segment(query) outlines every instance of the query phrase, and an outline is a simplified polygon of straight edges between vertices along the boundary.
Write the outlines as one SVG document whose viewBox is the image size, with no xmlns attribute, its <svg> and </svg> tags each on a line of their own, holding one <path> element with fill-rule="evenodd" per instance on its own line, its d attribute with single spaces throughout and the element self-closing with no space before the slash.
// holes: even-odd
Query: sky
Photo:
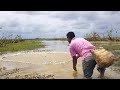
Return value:
<svg viewBox="0 0 120 90">
<path fill-rule="evenodd" d="M 77 38 L 78 37 L 84 37 L 87 33 L 94 32 L 92 31 L 98 32 L 101 34 L 106 34 L 106 31 L 111 29 L 118 30 L 118 36 L 120 33 L 120 29 L 119 31 L 120 23 L 120 12 L 118 11 L 0 11 L 0 35 L 1 37 L 5 35 L 8 36 L 12 34 L 13 34 L 13 36 L 17 35 L 21 35 L 24 38 L 65 38 L 67 33 L 67 32 L 71 31 L 75 32 Z"/>
</svg>

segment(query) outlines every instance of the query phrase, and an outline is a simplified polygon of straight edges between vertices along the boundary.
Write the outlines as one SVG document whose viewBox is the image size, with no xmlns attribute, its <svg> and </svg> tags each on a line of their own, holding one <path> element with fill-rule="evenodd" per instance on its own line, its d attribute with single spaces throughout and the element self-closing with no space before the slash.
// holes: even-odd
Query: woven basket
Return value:
<svg viewBox="0 0 120 90">
<path fill-rule="evenodd" d="M 102 47 L 98 48 L 91 50 L 91 52 L 96 61 L 100 68 L 101 67 L 104 68 L 102 67 L 106 68 L 112 65 L 115 60 L 115 56 L 113 54 Z"/>
</svg>

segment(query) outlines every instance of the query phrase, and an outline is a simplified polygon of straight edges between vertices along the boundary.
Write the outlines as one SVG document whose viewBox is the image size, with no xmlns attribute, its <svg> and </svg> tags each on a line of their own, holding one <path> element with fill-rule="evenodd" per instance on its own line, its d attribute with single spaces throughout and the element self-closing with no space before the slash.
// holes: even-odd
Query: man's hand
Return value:
<svg viewBox="0 0 120 90">
<path fill-rule="evenodd" d="M 76 67 L 77 63 L 77 57 L 75 56 L 73 56 L 73 68 L 76 72 L 77 71 Z"/>
<path fill-rule="evenodd" d="M 76 66 L 75 67 L 73 66 L 74 71 L 77 71 Z"/>
</svg>

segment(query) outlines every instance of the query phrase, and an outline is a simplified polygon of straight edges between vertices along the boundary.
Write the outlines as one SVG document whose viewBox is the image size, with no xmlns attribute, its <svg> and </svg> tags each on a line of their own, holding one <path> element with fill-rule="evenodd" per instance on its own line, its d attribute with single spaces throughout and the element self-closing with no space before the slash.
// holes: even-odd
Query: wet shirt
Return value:
<svg viewBox="0 0 120 90">
<path fill-rule="evenodd" d="M 85 58 L 89 55 L 91 54 L 90 51 L 90 50 L 95 48 L 95 46 L 93 45 L 88 41 L 83 38 L 73 38 L 71 41 L 71 42 L 69 46 L 70 53 L 72 57 L 78 55 L 82 58 L 84 59 Z"/>
</svg>

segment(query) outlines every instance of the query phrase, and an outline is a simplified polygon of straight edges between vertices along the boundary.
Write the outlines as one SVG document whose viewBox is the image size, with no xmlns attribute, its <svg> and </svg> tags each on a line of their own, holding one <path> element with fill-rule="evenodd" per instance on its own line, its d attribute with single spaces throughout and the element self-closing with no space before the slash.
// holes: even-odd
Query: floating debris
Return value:
<svg viewBox="0 0 120 90">
<path fill-rule="evenodd" d="M 16 73 L 20 70 L 16 68 L 17 69 L 15 69 L 8 71 L 1 73 L 0 72 L 0 76 L 4 76 Z"/>
<path fill-rule="evenodd" d="M 3 59 L 7 57 L 2 57 L 2 59 Z"/>
<path fill-rule="evenodd" d="M 19 75 L 15 76 L 15 79 L 54 79 L 54 75 L 44 75 L 36 74 L 34 75 L 30 74 L 26 74 L 28 75 L 21 76 Z"/>
<path fill-rule="evenodd" d="M 3 67 L 3 70 L 6 70 L 6 67 Z"/>
<path fill-rule="evenodd" d="M 6 67 L 1 67 L 0 70 L 1 73 L 2 71 L 6 70 Z"/>
</svg>

